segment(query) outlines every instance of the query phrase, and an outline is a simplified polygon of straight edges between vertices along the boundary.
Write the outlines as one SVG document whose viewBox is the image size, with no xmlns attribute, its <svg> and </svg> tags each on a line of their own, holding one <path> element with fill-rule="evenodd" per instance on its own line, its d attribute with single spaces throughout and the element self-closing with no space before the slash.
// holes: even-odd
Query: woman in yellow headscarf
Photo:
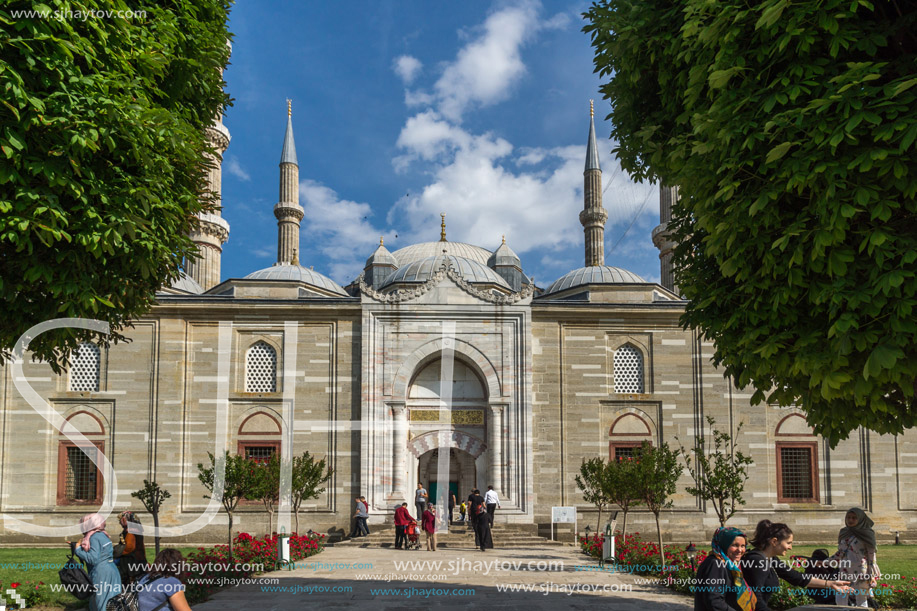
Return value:
<svg viewBox="0 0 917 611">
<path fill-rule="evenodd" d="M 756 597 L 745 581 L 740 566 L 740 560 L 746 549 L 747 540 L 743 532 L 734 528 L 724 527 L 716 530 L 711 543 L 712 553 L 703 561 L 698 569 L 695 584 L 695 611 L 752 611 L 756 605 Z"/>
</svg>

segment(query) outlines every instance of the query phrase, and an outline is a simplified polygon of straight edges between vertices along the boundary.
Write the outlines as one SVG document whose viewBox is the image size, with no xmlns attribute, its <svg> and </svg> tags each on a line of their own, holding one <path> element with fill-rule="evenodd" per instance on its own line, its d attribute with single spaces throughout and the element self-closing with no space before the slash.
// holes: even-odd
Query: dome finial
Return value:
<svg viewBox="0 0 917 611">
<path fill-rule="evenodd" d="M 291 99 L 288 98 L 286 101 L 287 103 L 288 117 L 291 117 L 292 113 L 291 108 Z"/>
<path fill-rule="evenodd" d="M 384 241 L 383 236 L 380 236 L 380 240 L 379 244 L 380 246 L 384 246 Z"/>
<path fill-rule="evenodd" d="M 594 102 L 591 98 L 590 101 L 590 118 L 594 118 Z"/>
<path fill-rule="evenodd" d="M 442 242 L 446 242 L 446 232 L 445 219 L 446 215 L 445 213 L 441 213 L 441 237 L 440 241 Z"/>
<path fill-rule="evenodd" d="M 291 264 L 295 266 L 299 266 L 300 263 L 298 257 L 298 253 L 297 249 L 293 249 L 293 255 L 292 259 Z"/>
<path fill-rule="evenodd" d="M 502 244 L 504 245 L 506 244 L 505 235 L 505 233 L 502 237 Z"/>
</svg>

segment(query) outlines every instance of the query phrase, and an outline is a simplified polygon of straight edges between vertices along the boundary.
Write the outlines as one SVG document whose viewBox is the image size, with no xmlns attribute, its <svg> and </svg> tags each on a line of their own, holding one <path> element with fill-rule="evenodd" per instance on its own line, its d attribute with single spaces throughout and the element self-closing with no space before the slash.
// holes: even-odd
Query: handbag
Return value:
<svg viewBox="0 0 917 611">
<path fill-rule="evenodd" d="M 106 605 L 106 611 L 139 611 L 139 595 L 141 590 L 156 581 L 159 577 L 142 584 L 134 583 L 129 585 L 119 594 L 108 601 Z M 169 603 L 168 599 L 156 607 L 153 611 L 159 611 Z"/>
<path fill-rule="evenodd" d="M 86 571 L 81 564 L 75 561 L 73 551 L 71 551 L 67 562 L 63 568 L 59 570 L 59 580 L 65 590 L 80 600 L 87 600 L 96 592 L 92 581 Z"/>
</svg>

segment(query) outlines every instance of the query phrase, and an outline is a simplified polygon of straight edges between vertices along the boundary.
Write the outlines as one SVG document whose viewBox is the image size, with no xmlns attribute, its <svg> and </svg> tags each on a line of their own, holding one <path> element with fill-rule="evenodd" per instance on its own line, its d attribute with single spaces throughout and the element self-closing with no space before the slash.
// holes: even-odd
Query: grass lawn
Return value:
<svg viewBox="0 0 917 611">
<path fill-rule="evenodd" d="M 59 584 L 58 571 L 67 560 L 70 551 L 63 544 L 59 549 L 51 548 L 0 548 L 0 583 L 4 590 L 12 583 L 17 582 L 22 583 L 27 582 L 51 584 Z M 72 609 L 86 608 L 89 604 L 85 601 L 80 601 L 68 593 L 62 592 L 56 594 L 54 600 L 50 601 L 51 608 Z M 179 548 L 183 555 L 193 552 L 198 551 L 198 547 Z M 153 561 L 154 547 L 147 547 L 147 558 Z M 11 566 L 23 563 L 32 563 L 32 567 Z"/>
<path fill-rule="evenodd" d="M 883 575 L 896 574 L 909 578 L 917 576 L 917 545 L 885 545 L 879 544 L 877 552 L 877 563 Z M 826 548 L 831 555 L 837 550 L 836 542 L 831 544 L 811 545 L 794 545 L 793 550 L 786 555 L 794 555 L 809 556 L 817 548 Z"/>
</svg>

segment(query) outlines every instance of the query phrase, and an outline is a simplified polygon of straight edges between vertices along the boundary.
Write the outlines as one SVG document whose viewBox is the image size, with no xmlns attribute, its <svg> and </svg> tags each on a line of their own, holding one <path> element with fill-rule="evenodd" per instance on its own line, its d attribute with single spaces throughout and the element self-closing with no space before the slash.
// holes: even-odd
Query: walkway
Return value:
<svg viewBox="0 0 917 611">
<path fill-rule="evenodd" d="M 690 599 L 655 585 L 638 585 L 640 578 L 625 574 L 594 571 L 599 566 L 574 548 L 566 547 L 500 549 L 483 552 L 473 549 L 452 549 L 433 552 L 371 548 L 331 547 L 316 556 L 297 563 L 297 568 L 265 574 L 251 583 L 223 590 L 206 603 L 194 606 L 195 611 L 254 609 L 265 611 L 311 608 L 325 610 L 358 607 L 375 611 L 395 609 L 417 610 L 458 608 L 493 611 L 522 608 L 526 611 L 558 611 L 562 609 L 592 609 L 600 606 L 618 611 L 684 611 L 694 608 Z"/>
</svg>

